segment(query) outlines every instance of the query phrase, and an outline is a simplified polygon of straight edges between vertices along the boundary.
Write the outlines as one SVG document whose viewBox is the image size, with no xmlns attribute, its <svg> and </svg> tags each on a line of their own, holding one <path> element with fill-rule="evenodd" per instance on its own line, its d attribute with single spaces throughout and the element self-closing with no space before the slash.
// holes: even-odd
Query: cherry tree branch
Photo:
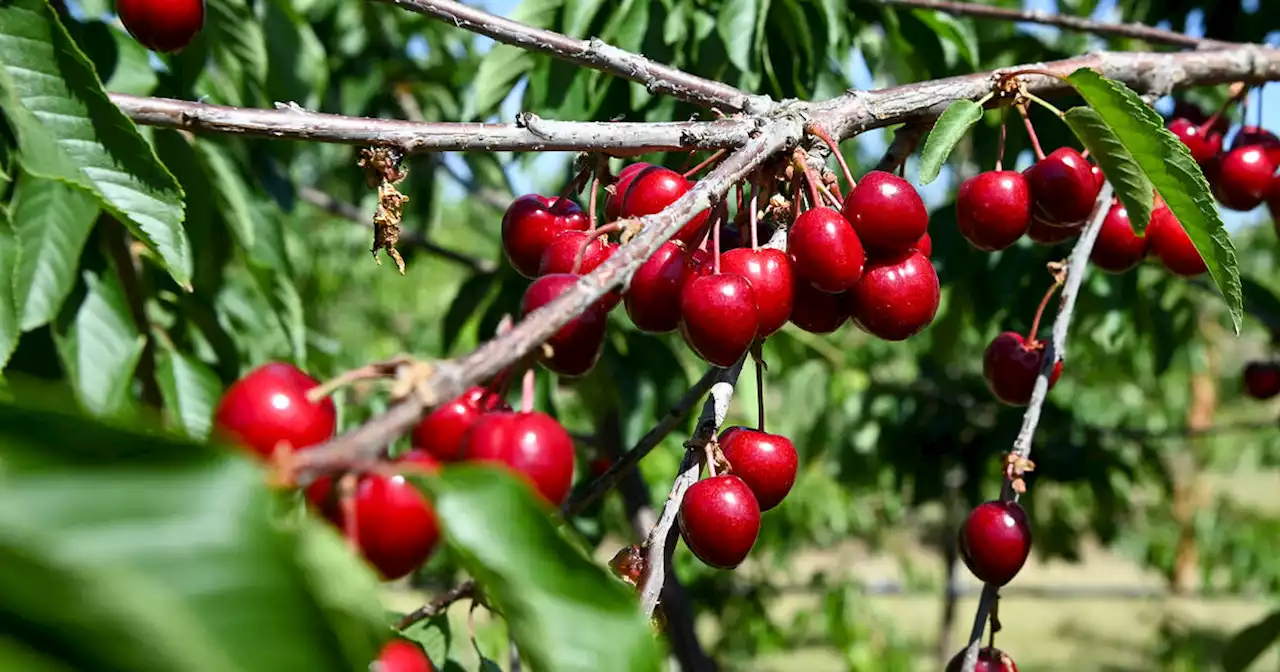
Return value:
<svg viewBox="0 0 1280 672">
<path fill-rule="evenodd" d="M 1051 338 L 1045 348 L 1041 367 L 1036 379 L 1019 434 L 1015 439 L 1011 453 L 1018 458 L 1026 458 L 1030 455 L 1032 444 L 1049 387 L 1049 379 L 1055 366 L 1063 359 L 1072 316 L 1081 285 L 1089 267 L 1089 259 L 1112 199 L 1113 189 L 1111 183 L 1106 181 L 1099 193 L 1092 213 L 1069 258 L 1067 276 L 1060 298 L 1060 306 L 1054 321 Z M 962 672 L 974 672 L 985 627 L 998 596 L 999 587 L 988 582 L 982 592 L 966 651 Z M 1016 501 L 1018 495 L 1009 479 L 1005 478 L 1000 497 L 1006 501 Z"/>
</svg>

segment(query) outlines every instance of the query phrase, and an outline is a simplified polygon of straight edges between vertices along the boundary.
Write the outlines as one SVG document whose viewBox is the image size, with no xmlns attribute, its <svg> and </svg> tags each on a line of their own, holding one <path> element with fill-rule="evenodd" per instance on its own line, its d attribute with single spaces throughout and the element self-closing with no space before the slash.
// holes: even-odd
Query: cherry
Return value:
<svg viewBox="0 0 1280 672">
<path fill-rule="evenodd" d="M 1126 209 L 1114 198 L 1112 204 L 1101 225 L 1090 259 L 1097 266 L 1108 273 L 1122 273 L 1136 266 L 1147 253 L 1147 237 L 1134 232 Z"/>
<path fill-rule="evenodd" d="M 464 435 L 481 415 L 505 405 L 499 396 L 482 387 L 472 387 L 457 398 L 437 408 L 421 420 L 412 432 L 412 445 L 429 453 L 438 460 L 449 462 L 460 460 Z"/>
<path fill-rule="evenodd" d="M 1189 277 L 1198 275 L 1208 270 L 1206 264 L 1183 227 L 1170 210 L 1166 207 L 1157 207 L 1154 211 L 1146 232 L 1149 248 L 1160 260 L 1167 270 L 1181 276 Z"/>
<path fill-rule="evenodd" d="M 1201 131 L 1198 124 L 1186 118 L 1174 118 L 1166 127 L 1182 142 L 1187 146 L 1193 159 L 1202 164 L 1213 159 L 1222 150 L 1223 138 L 1221 133 L 1213 131 Z"/>
<path fill-rule="evenodd" d="M 687 193 L 692 189 L 693 184 L 676 171 L 660 166 L 649 166 L 635 175 L 625 194 L 620 211 L 621 217 L 638 217 L 658 213 Z M 704 210 L 693 217 L 672 239 L 681 241 L 688 247 L 695 247 L 707 235 L 710 211 Z"/>
<path fill-rule="evenodd" d="M 932 242 L 930 234 L 926 233 L 915 243 L 914 248 L 927 258 L 931 258 L 932 252 Z"/>
<path fill-rule="evenodd" d="M 556 420 L 541 412 L 497 412 L 484 415 L 473 426 L 464 441 L 464 453 L 466 460 L 501 464 L 521 475 L 541 497 L 554 506 L 558 506 L 567 496 L 574 476 L 575 458 L 573 443 L 569 434 Z"/>
<path fill-rule="evenodd" d="M 788 252 L 797 275 L 820 290 L 833 293 L 845 291 L 857 283 L 862 273 L 865 262 L 865 253 L 857 235 L 848 221 L 839 213 L 827 207 L 815 207 L 798 215 L 788 233 Z"/>
<path fill-rule="evenodd" d="M 1247 125 L 1242 127 L 1233 140 L 1230 146 L 1232 150 L 1243 147 L 1259 147 L 1265 150 L 1272 159 L 1273 163 L 1280 159 L 1280 138 L 1270 131 L 1257 126 Z"/>
<path fill-rule="evenodd" d="M 592 232 L 571 230 L 558 233 L 544 251 L 539 267 L 538 275 L 574 273 L 574 265 L 580 250 L 586 244 L 586 250 L 580 267 L 576 272 L 584 275 L 594 270 L 616 252 L 617 246 L 601 236 L 597 236 Z"/>
<path fill-rule="evenodd" d="M 1084 222 L 1072 227 L 1064 227 L 1047 224 L 1041 216 L 1033 214 L 1030 226 L 1027 233 L 1027 237 L 1037 244 L 1044 245 L 1052 245 L 1067 241 L 1078 236 L 1085 226 Z"/>
<path fill-rule="evenodd" d="M 545 368 L 564 376 L 580 376 L 591 370 L 599 359 L 604 343 L 608 306 L 597 303 L 561 328 L 546 342 L 552 349 L 552 356 L 541 360 Z M 527 288 L 521 303 L 521 314 L 522 318 L 568 291 L 578 282 L 579 276 L 571 274 L 552 274 L 538 278 Z"/>
<path fill-rule="evenodd" d="M 1280 393 L 1280 364 L 1269 362 L 1251 362 L 1244 368 L 1244 383 L 1247 394 L 1256 399 L 1263 400 L 1272 398 Z"/>
<path fill-rule="evenodd" d="M 698 481 L 688 489 L 680 508 L 678 520 L 682 536 L 690 549 L 704 564 L 721 569 L 733 569 L 744 560 L 756 541 L 760 529 L 761 517 L 760 507 L 747 484 L 736 475 L 722 474 Z"/>
<path fill-rule="evenodd" d="M 1024 172 L 1030 191 L 1034 208 L 1043 215 L 1044 224 L 1060 226 L 1073 226 L 1086 219 L 1092 211 L 1099 189 L 1098 183 L 1092 172 L 1091 164 L 1072 147 L 1061 147 L 1034 164 Z"/>
<path fill-rule="evenodd" d="M 1102 186 L 1106 181 L 1106 177 L 1101 168 L 1097 165 L 1091 163 L 1091 174 L 1093 175 L 1096 186 L 1099 192 Z"/>
<path fill-rule="evenodd" d="M 904 251 L 912 248 L 927 231 L 928 213 L 919 195 L 912 185 L 901 177 L 882 171 L 871 171 L 863 177 L 849 193 L 842 209 L 842 216 L 850 222 L 860 241 L 866 248 L 888 252 Z"/>
<path fill-rule="evenodd" d="M 1013 579 L 1023 566 L 1029 555 L 1031 546 L 1031 529 L 1025 512 L 1017 502 L 988 501 L 979 505 L 971 512 L 961 528 L 958 541 L 959 553 L 968 568 L 981 581 L 1003 586 Z"/>
<path fill-rule="evenodd" d="M 624 296 L 625 309 L 632 322 L 642 331 L 653 333 L 663 333 L 675 330 L 680 322 L 680 296 L 685 283 L 693 275 L 693 266 L 689 256 L 679 244 L 669 241 L 663 244 L 635 273 Z"/>
<path fill-rule="evenodd" d="M 598 478 L 608 471 L 613 466 L 614 462 L 609 456 L 600 455 L 591 460 L 588 466 L 591 477 Z"/>
<path fill-rule="evenodd" d="M 1045 352 L 1046 341 L 1041 339 L 1031 343 L 1015 332 L 1002 332 L 988 345 L 983 358 L 983 372 L 988 387 L 996 398 L 1008 405 L 1025 406 L 1031 398 L 1035 382 L 1040 370 Z M 1049 390 L 1054 386 L 1061 374 L 1063 362 L 1057 361 L 1049 379 Z"/>
<path fill-rule="evenodd" d="M 965 181 L 960 187 L 956 201 L 956 216 L 959 231 L 975 248 L 986 251 L 1002 250 L 1011 246 L 1028 231 L 1031 221 L 1031 194 L 1026 177 L 1015 171 L 993 171 L 979 174 Z"/>
<path fill-rule="evenodd" d="M 618 219 L 620 215 L 624 198 L 629 187 L 639 173 L 653 165 L 645 162 L 637 162 L 626 166 L 620 170 L 617 176 L 617 181 L 613 184 L 613 189 L 606 201 L 605 213 L 607 221 L 612 221 Z"/>
<path fill-rule="evenodd" d="M 376 662 L 376 667 L 372 668 L 371 672 L 435 672 L 433 665 L 423 650 L 417 645 L 402 639 L 395 639 L 384 646 Z"/>
<path fill-rule="evenodd" d="M 931 323 L 939 307 L 940 293 L 938 277 L 929 260 L 917 251 L 910 251 L 868 262 L 861 281 L 848 293 L 850 312 L 855 325 L 867 332 L 885 340 L 900 341 L 918 333 Z"/>
<path fill-rule="evenodd" d="M 785 437 L 756 430 L 736 426 L 725 429 L 719 436 L 719 443 L 725 458 L 731 465 L 733 474 L 746 483 L 758 504 L 760 511 L 767 511 L 780 504 L 794 485 L 798 468 L 798 457 L 792 442 Z"/>
<path fill-rule="evenodd" d="M 323 442 L 332 436 L 336 428 L 336 410 L 333 401 L 327 397 L 318 403 L 309 402 L 306 393 L 320 383 L 291 364 L 273 362 L 258 367 L 231 385 L 224 394 L 215 410 L 214 423 L 216 428 L 230 439 L 265 457 L 272 457 L 277 449 L 300 450 Z"/>
<path fill-rule="evenodd" d="M 793 283 L 793 307 L 790 321 L 804 331 L 816 334 L 824 334 L 833 333 L 849 319 L 848 308 L 849 300 L 845 293 L 833 294 L 822 291 L 803 281 Z"/>
<path fill-rule="evenodd" d="M 999 649 L 992 647 L 985 647 L 979 650 L 974 672 L 1018 672 L 1018 668 L 1010 656 Z M 961 649 L 951 660 L 943 672 L 961 672 L 965 656 L 967 650 Z"/>
<path fill-rule="evenodd" d="M 577 204 L 567 199 L 529 194 L 515 199 L 505 212 L 502 222 L 501 235 L 504 252 L 514 268 L 524 277 L 533 278 L 537 276 L 543 255 L 558 234 L 570 230 L 586 231 L 589 227 L 587 216 Z"/>
<path fill-rule="evenodd" d="M 1267 150 L 1257 146 L 1247 146 L 1234 149 L 1219 158 L 1218 164 L 1213 171 L 1216 179 L 1212 180 L 1214 195 L 1223 206 L 1237 211 L 1248 211 L 1258 206 L 1269 192 L 1277 164 L 1268 155 Z"/>
<path fill-rule="evenodd" d="M 117 0 L 116 11 L 121 21 L 131 35 L 146 48 L 159 52 L 173 52 L 187 46 L 203 26 L 205 17 L 205 0 Z"/>
<path fill-rule="evenodd" d="M 758 320 L 758 338 L 764 338 L 774 333 L 785 325 L 792 311 L 794 282 L 791 263 L 786 253 L 774 248 L 747 248 L 734 249 L 721 255 L 721 268 L 723 273 L 742 275 L 750 283 L 755 297 Z"/>
<path fill-rule="evenodd" d="M 686 342 L 694 352 L 708 362 L 721 367 L 733 366 L 746 353 L 759 332 L 760 322 L 755 294 L 749 281 L 739 274 L 721 273 L 694 277 L 685 284 L 680 297 L 681 322 L 680 331 Z"/>
</svg>

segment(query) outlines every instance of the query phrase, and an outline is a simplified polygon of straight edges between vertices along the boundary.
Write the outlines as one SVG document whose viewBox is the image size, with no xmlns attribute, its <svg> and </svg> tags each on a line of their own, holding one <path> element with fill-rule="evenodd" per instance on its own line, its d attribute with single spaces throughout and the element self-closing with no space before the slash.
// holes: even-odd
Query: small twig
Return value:
<svg viewBox="0 0 1280 672">
<path fill-rule="evenodd" d="M 432 601 L 401 618 L 394 626 L 399 630 L 403 630 L 422 620 L 432 618 L 444 612 L 449 606 L 462 599 L 473 598 L 477 596 L 475 579 L 467 579 Z"/>
<path fill-rule="evenodd" d="M 895 132 L 893 140 L 878 164 L 876 170 L 887 172 L 892 172 L 905 165 L 906 161 L 915 150 L 923 136 L 930 128 L 930 124 L 907 124 L 898 128 Z"/>
</svg>

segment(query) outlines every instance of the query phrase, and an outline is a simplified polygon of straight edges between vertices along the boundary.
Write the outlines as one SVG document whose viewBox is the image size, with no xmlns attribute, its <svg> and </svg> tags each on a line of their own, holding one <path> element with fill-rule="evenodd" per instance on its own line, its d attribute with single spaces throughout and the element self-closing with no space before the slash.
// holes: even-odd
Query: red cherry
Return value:
<svg viewBox="0 0 1280 672">
<path fill-rule="evenodd" d="M 440 536 L 436 517 L 430 504 L 415 487 L 401 475 L 386 477 L 369 473 L 360 479 L 355 496 L 355 542 L 362 555 L 387 580 L 403 577 L 424 563 L 436 548 Z M 430 471 L 438 469 L 439 463 L 424 451 L 410 451 L 396 461 L 404 463 L 415 463 Z"/>
<path fill-rule="evenodd" d="M 1219 158 L 1214 174 L 1215 179 L 1211 181 L 1215 197 L 1225 207 L 1240 211 L 1248 211 L 1258 206 L 1270 190 L 1276 166 L 1264 148 L 1256 146 L 1248 146 L 1232 150 Z"/>
<path fill-rule="evenodd" d="M 890 252 L 910 250 L 927 231 L 928 213 L 919 195 L 909 182 L 893 174 L 881 171 L 871 171 L 860 180 L 847 197 L 842 210 L 843 217 L 850 222 L 860 241 L 868 249 Z"/>
<path fill-rule="evenodd" d="M 681 505 L 678 520 L 683 539 L 692 552 L 707 565 L 721 569 L 732 569 L 739 565 L 751 550 L 758 536 L 761 520 L 760 508 L 750 489 L 742 479 L 732 474 L 723 474 L 701 480 L 690 487 Z"/>
<path fill-rule="evenodd" d="M 1033 345 L 1016 332 L 1002 332 L 990 343 L 985 352 L 983 362 L 983 371 L 988 387 L 996 398 L 1006 404 L 1025 407 L 1031 398 L 1035 381 L 1039 373 L 1045 352 L 1046 341 L 1039 339 Z M 1049 379 L 1050 390 L 1061 376 L 1062 362 L 1058 360 Z"/>
<path fill-rule="evenodd" d="M 1054 245 L 1078 237 L 1085 225 L 1083 222 L 1074 227 L 1065 227 L 1048 224 L 1038 215 L 1033 214 L 1030 226 L 1027 233 L 1027 237 L 1037 244 L 1044 245 Z"/>
<path fill-rule="evenodd" d="M 984 582 L 1003 586 L 1013 579 L 1020 570 L 1029 556 L 1031 545 L 1031 530 L 1024 510 L 1017 502 L 989 501 L 978 505 L 969 515 L 959 533 L 959 552 L 966 565 L 977 578 Z"/>
<path fill-rule="evenodd" d="M 220 400 L 214 418 L 215 427 L 230 439 L 265 457 L 273 457 L 278 447 L 299 450 L 321 443 L 332 437 L 336 428 L 336 411 L 333 401 L 327 397 L 318 403 L 308 401 L 306 393 L 320 383 L 291 364 L 273 362 L 258 367 L 231 385 Z"/>
<path fill-rule="evenodd" d="M 602 353 L 606 323 L 606 307 L 598 303 L 559 329 L 546 343 L 552 347 L 552 356 L 541 361 L 550 370 L 564 376 L 581 376 L 593 368 Z M 521 303 L 521 314 L 522 318 L 568 291 L 578 282 L 579 276 L 570 274 L 554 274 L 537 278 L 526 291 Z"/>
<path fill-rule="evenodd" d="M 1232 150 L 1243 147 L 1260 147 L 1266 151 L 1274 163 L 1280 160 L 1280 138 L 1270 131 L 1257 126 L 1247 125 L 1241 128 L 1234 138 L 1230 146 Z"/>
<path fill-rule="evenodd" d="M 929 260 L 919 252 L 914 250 L 881 259 L 873 259 L 868 262 L 861 281 L 848 293 L 850 312 L 854 323 L 865 331 L 885 340 L 900 341 L 918 333 L 931 323 L 938 309 L 940 298 L 940 289 L 937 275 Z"/>
<path fill-rule="evenodd" d="M 621 217 L 638 217 L 658 213 L 687 193 L 692 189 L 693 184 L 676 171 L 660 166 L 650 166 L 635 175 L 624 197 L 620 211 Z M 697 246 L 706 235 L 708 229 L 710 210 L 703 210 L 687 223 L 672 239 L 681 241 L 688 247 Z"/>
<path fill-rule="evenodd" d="M 857 235 L 848 221 L 835 210 L 825 207 L 816 207 L 806 211 L 796 218 L 788 234 L 788 251 L 797 276 L 821 290 L 834 293 L 844 291 L 855 285 L 861 276 L 865 262 L 865 254 Z"/>
<path fill-rule="evenodd" d="M 780 504 L 794 485 L 798 468 L 798 457 L 792 442 L 785 437 L 742 427 L 731 427 L 724 430 L 719 437 L 719 443 L 725 458 L 731 465 L 733 474 L 745 482 L 757 501 L 760 511 L 767 511 Z"/>
<path fill-rule="evenodd" d="M 1002 651 L 993 647 L 984 647 L 978 651 L 977 663 L 973 672 L 1018 672 L 1018 669 L 1012 658 Z M 961 672 L 965 656 L 967 650 L 961 649 L 951 660 L 946 667 L 944 672 Z"/>
<path fill-rule="evenodd" d="M 932 243 L 930 234 L 926 232 L 915 244 L 914 248 L 927 258 L 931 258 L 932 250 Z"/>
<path fill-rule="evenodd" d="M 1093 210 L 1099 187 L 1091 169 L 1091 164 L 1075 149 L 1062 146 L 1034 164 L 1024 172 L 1032 197 L 1033 211 L 1041 213 L 1046 224 L 1060 226 L 1073 226 L 1085 220 Z"/>
<path fill-rule="evenodd" d="M 1101 168 L 1097 165 L 1090 162 L 1091 166 L 1090 171 L 1094 178 L 1095 184 L 1099 192 L 1102 186 L 1106 181 L 1106 177 Z"/>
<path fill-rule="evenodd" d="M 464 454 L 467 460 L 501 464 L 521 475 L 550 505 L 557 506 L 567 497 L 574 476 L 575 458 L 572 438 L 557 421 L 544 413 L 534 412 L 497 412 L 484 415 L 474 425 L 464 441 Z"/>
<path fill-rule="evenodd" d="M 502 398 L 483 387 L 472 387 L 457 398 L 437 408 L 421 420 L 412 432 L 412 445 L 429 453 L 438 460 L 449 462 L 460 460 L 464 435 L 480 416 L 503 405 Z"/>
<path fill-rule="evenodd" d="M 1134 232 L 1126 209 L 1119 203 L 1118 199 L 1113 199 L 1112 204 L 1101 225 L 1098 236 L 1090 257 L 1092 262 L 1104 271 L 1111 273 L 1122 273 L 1136 266 L 1147 253 L 1147 238 Z"/>
<path fill-rule="evenodd" d="M 759 332 L 759 319 L 755 294 L 749 281 L 739 274 L 721 273 L 691 278 L 685 285 L 681 293 L 680 307 L 682 317 L 679 329 L 686 342 L 694 352 L 708 362 L 721 367 L 730 367 L 745 355 Z"/>
<path fill-rule="evenodd" d="M 1244 368 L 1244 382 L 1246 393 L 1253 398 L 1263 400 L 1272 398 L 1280 393 L 1280 364 L 1269 362 L 1251 362 Z"/>
<path fill-rule="evenodd" d="M 637 162 L 626 166 L 619 171 L 616 181 L 613 186 L 613 190 L 607 199 L 605 211 L 607 221 L 612 221 L 619 218 L 627 190 L 638 174 L 653 165 L 645 162 Z"/>
<path fill-rule="evenodd" d="M 571 230 L 585 231 L 589 227 L 587 216 L 577 204 L 567 199 L 530 194 L 515 199 L 504 214 L 501 229 L 503 249 L 512 266 L 523 276 L 529 278 L 537 277 L 543 255 L 558 234 Z"/>
<path fill-rule="evenodd" d="M 578 255 L 584 244 L 587 248 L 580 267 L 576 272 L 584 275 L 592 271 L 609 258 L 616 250 L 616 246 L 605 238 L 583 231 L 570 230 L 558 233 L 544 251 L 539 267 L 538 275 L 575 273 L 573 268 Z"/>
<path fill-rule="evenodd" d="M 116 13 L 130 34 L 146 48 L 159 52 L 171 52 L 179 50 L 186 46 L 202 28 L 205 16 L 205 5 L 203 0 L 117 0 Z"/>
<path fill-rule="evenodd" d="M 1161 207 L 1154 210 L 1146 232 L 1149 248 L 1169 271 L 1182 276 L 1189 277 L 1199 275 L 1209 269 L 1181 224 L 1167 207 Z"/>
<path fill-rule="evenodd" d="M 1015 171 L 993 171 L 980 174 L 965 181 L 960 187 L 956 201 L 956 216 L 959 231 L 975 248 L 986 251 L 1002 250 L 1011 246 L 1028 231 L 1031 221 L 1031 195 L 1027 181 L 1022 174 Z"/>
<path fill-rule="evenodd" d="M 435 672 L 435 669 L 423 650 L 417 645 L 402 639 L 394 639 L 383 647 L 377 661 L 377 672 Z"/>
<path fill-rule="evenodd" d="M 693 275 L 693 266 L 689 256 L 678 244 L 667 241 L 635 272 L 624 298 L 625 309 L 632 322 L 642 331 L 653 333 L 663 333 L 675 330 L 680 322 L 680 296 L 685 283 Z"/>
<path fill-rule="evenodd" d="M 792 311 L 794 282 L 791 263 L 786 253 L 774 248 L 738 248 L 722 254 L 721 267 L 723 273 L 742 275 L 750 283 L 755 297 L 758 317 L 758 337 L 763 338 L 781 329 L 787 321 Z"/>
<path fill-rule="evenodd" d="M 1220 132 L 1201 132 L 1198 125 L 1190 120 L 1183 118 L 1174 118 L 1166 127 L 1181 141 L 1187 146 L 1194 160 L 1201 164 L 1214 158 L 1222 150 L 1223 138 Z"/>
<path fill-rule="evenodd" d="M 690 254 L 691 266 L 692 272 L 702 275 L 710 274 L 713 267 L 714 255 L 711 249 L 695 248 Z M 704 268 L 707 271 L 703 272 Z"/>
<path fill-rule="evenodd" d="M 849 319 L 848 308 L 849 299 L 845 293 L 833 294 L 822 291 L 805 282 L 794 282 L 793 287 L 793 307 L 790 321 L 804 331 L 816 334 L 824 334 L 833 333 Z"/>
</svg>

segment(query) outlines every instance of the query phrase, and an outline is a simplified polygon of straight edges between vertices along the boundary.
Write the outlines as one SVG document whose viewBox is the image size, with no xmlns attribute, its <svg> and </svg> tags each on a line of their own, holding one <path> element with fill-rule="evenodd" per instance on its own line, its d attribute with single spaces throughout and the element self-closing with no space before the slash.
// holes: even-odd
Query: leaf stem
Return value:
<svg viewBox="0 0 1280 672">
<path fill-rule="evenodd" d="M 1047 101 L 1040 97 L 1027 91 L 1020 92 L 1022 96 L 1048 110 L 1061 119 L 1064 115 L 1063 111 Z"/>
</svg>

